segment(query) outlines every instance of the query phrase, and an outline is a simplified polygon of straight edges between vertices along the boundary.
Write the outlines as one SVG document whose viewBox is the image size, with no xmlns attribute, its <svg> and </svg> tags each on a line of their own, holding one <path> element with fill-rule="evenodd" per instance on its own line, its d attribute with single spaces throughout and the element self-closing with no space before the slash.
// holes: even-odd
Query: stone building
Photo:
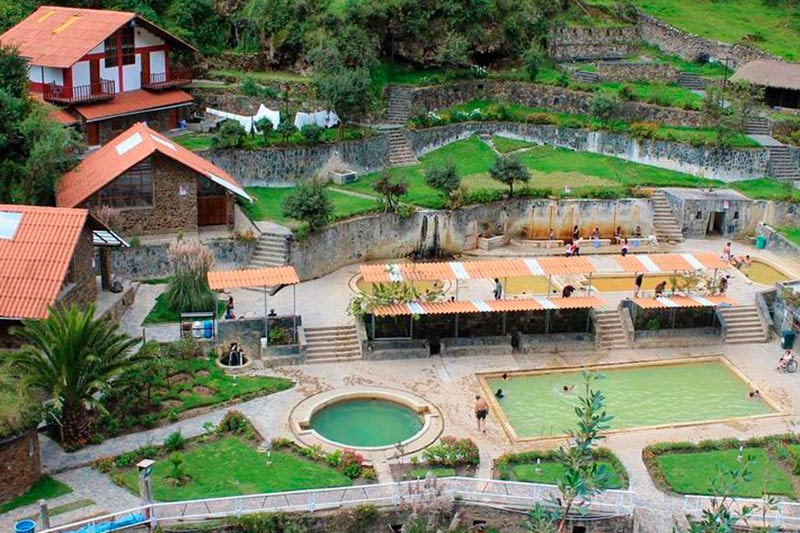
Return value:
<svg viewBox="0 0 800 533">
<path fill-rule="evenodd" d="M 665 195 L 670 204 L 685 237 L 690 238 L 703 238 L 708 235 L 727 236 L 738 239 L 749 233 L 753 233 L 763 217 L 763 209 L 752 209 L 756 202 L 736 191 L 729 189 L 713 189 L 709 190 L 685 188 L 663 188 Z"/>
<path fill-rule="evenodd" d="M 23 58 L 27 59 L 30 90 L 33 96 L 56 107 L 50 116 L 63 123 L 76 126 L 84 135 L 88 145 L 98 145 L 106 142 L 136 122 L 147 121 L 159 130 L 177 128 L 192 103 L 192 97 L 179 88 L 191 84 L 191 71 L 176 65 L 175 57 L 197 52 L 192 46 L 132 12 L 85 9 L 71 7 L 41 6 L 26 18 L 0 36 L 0 44 L 16 47 Z"/>
<path fill-rule="evenodd" d="M 235 220 L 234 196 L 252 200 L 233 177 L 200 156 L 180 146 L 142 123 L 138 123 L 99 149 L 87 155 L 76 168 L 63 176 L 56 185 L 56 199 L 58 207 L 87 207 L 95 214 L 102 208 L 109 208 L 111 213 L 111 225 L 124 234 L 133 236 L 198 232 L 199 228 L 211 226 L 233 228 Z"/>
<path fill-rule="evenodd" d="M 0 345 L 11 346 L 13 342 L 8 330 L 25 319 L 41 319 L 47 317 L 50 307 L 57 303 L 87 305 L 95 301 L 98 291 L 95 273 L 95 247 L 121 246 L 125 243 L 86 210 L 16 205 L 0 205 Z M 110 271 L 101 264 L 100 269 L 103 289 L 110 289 Z"/>
</svg>

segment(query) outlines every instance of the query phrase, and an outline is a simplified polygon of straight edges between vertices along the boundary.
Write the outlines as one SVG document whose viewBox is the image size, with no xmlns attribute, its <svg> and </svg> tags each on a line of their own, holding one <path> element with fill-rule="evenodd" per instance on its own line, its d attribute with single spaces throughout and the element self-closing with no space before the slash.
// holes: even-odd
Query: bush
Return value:
<svg viewBox="0 0 800 533">
<path fill-rule="evenodd" d="M 312 232 L 327 224 L 333 212 L 333 205 L 325 189 L 321 184 L 315 182 L 298 185 L 284 201 L 282 206 L 283 214 L 288 217 L 308 223 L 309 228 Z"/>
<path fill-rule="evenodd" d="M 215 311 L 216 301 L 216 295 L 208 288 L 207 273 L 213 265 L 213 253 L 197 239 L 185 241 L 176 241 L 170 246 L 168 253 L 173 272 L 167 291 L 164 293 L 168 307 L 175 312 L 190 312 Z"/>
<path fill-rule="evenodd" d="M 326 455 L 325 459 L 328 465 L 334 468 L 339 468 L 342 464 L 342 450 L 336 450 Z"/>
<path fill-rule="evenodd" d="M 641 139 L 653 139 L 657 137 L 659 132 L 660 126 L 657 122 L 633 122 L 629 128 L 629 133 L 634 137 Z"/>
<path fill-rule="evenodd" d="M 629 84 L 625 84 L 620 87 L 618 93 L 619 97 L 624 100 L 634 100 L 635 96 L 635 90 L 633 86 Z"/>
<path fill-rule="evenodd" d="M 92 466 L 100 472 L 103 473 L 108 473 L 113 469 L 115 462 L 114 457 L 110 456 L 104 456 L 96 459 L 92 462 Z"/>
<path fill-rule="evenodd" d="M 166 345 L 166 354 L 168 358 L 183 360 L 188 360 L 200 358 L 205 356 L 205 352 L 202 345 L 190 336 L 173 342 Z"/>
<path fill-rule="evenodd" d="M 243 413 L 237 410 L 229 410 L 217 426 L 217 432 L 221 434 L 224 433 L 230 433 L 243 434 L 248 433 L 251 431 L 249 422 Z"/>
<path fill-rule="evenodd" d="M 280 135 L 284 143 L 288 142 L 289 138 L 297 132 L 297 127 L 291 122 L 287 120 L 282 120 L 275 131 Z"/>
<path fill-rule="evenodd" d="M 526 122 L 531 124 L 538 125 L 554 125 L 558 124 L 557 118 L 547 113 L 539 112 L 533 112 L 526 115 Z"/>
<path fill-rule="evenodd" d="M 228 149 L 243 148 L 248 133 L 239 122 L 232 120 L 225 120 L 219 127 L 217 131 L 212 138 L 212 145 L 217 148 Z"/>
<path fill-rule="evenodd" d="M 176 451 L 180 450 L 184 448 L 186 444 L 186 439 L 182 435 L 180 431 L 175 431 L 166 438 L 163 443 L 165 448 L 170 451 Z"/>
<path fill-rule="evenodd" d="M 539 72 L 540 72 L 542 66 L 547 63 L 547 58 L 538 45 L 534 44 L 524 53 L 523 60 L 525 70 L 528 80 L 535 81 Z"/>
<path fill-rule="evenodd" d="M 345 449 L 342 454 L 341 461 L 342 472 L 349 478 L 354 479 L 360 476 L 362 472 L 362 467 L 364 460 L 363 456 L 350 449 Z"/>
<path fill-rule="evenodd" d="M 607 91 L 598 91 L 593 95 L 589 105 L 589 110 L 591 115 L 602 120 L 607 120 L 616 115 L 619 105 L 619 98 L 614 94 Z"/>
<path fill-rule="evenodd" d="M 432 465 L 453 467 L 463 465 L 478 465 L 480 461 L 479 451 L 477 445 L 469 438 L 458 439 L 452 436 L 446 436 L 441 438 L 439 444 L 430 446 L 423 451 L 423 459 L 428 463 Z"/>
<path fill-rule="evenodd" d="M 323 128 L 315 124 L 309 124 L 302 127 L 300 131 L 303 138 L 311 144 L 315 144 L 319 143 L 321 139 L 324 132 Z"/>
</svg>

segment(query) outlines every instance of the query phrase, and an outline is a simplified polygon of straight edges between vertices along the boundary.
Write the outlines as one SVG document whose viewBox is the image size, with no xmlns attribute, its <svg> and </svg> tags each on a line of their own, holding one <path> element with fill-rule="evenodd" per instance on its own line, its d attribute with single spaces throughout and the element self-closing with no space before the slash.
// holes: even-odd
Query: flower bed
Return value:
<svg viewBox="0 0 800 533">
<path fill-rule="evenodd" d="M 479 450 L 475 442 L 468 438 L 459 439 L 453 436 L 443 436 L 438 443 L 430 446 L 422 451 L 422 462 L 417 456 L 413 456 L 409 463 L 391 465 L 391 469 L 394 479 L 398 481 L 423 478 L 431 471 L 438 477 L 459 476 L 472 477 L 476 474 L 480 459 Z"/>
<path fill-rule="evenodd" d="M 493 478 L 497 479 L 548 484 L 555 484 L 564 471 L 564 467 L 558 462 L 558 453 L 555 449 L 550 451 L 533 451 L 514 454 L 505 454 L 497 459 L 494 466 Z M 593 452 L 593 456 L 598 464 L 605 467 L 608 477 L 607 489 L 622 489 L 628 487 L 628 475 L 624 466 L 611 450 L 604 448 L 596 448 Z"/>
</svg>

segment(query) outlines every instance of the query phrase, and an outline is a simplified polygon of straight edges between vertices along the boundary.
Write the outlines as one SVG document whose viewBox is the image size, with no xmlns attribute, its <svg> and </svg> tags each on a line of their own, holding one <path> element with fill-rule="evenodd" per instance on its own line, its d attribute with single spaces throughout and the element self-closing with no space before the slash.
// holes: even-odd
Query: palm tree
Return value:
<svg viewBox="0 0 800 533">
<path fill-rule="evenodd" d="M 130 351 L 140 341 L 118 331 L 118 324 L 109 317 L 94 320 L 95 305 L 90 305 L 84 311 L 74 304 L 68 308 L 64 306 L 52 308 L 47 319 L 23 321 L 23 327 L 12 330 L 24 343 L 23 349 L 11 355 L 12 365 L 31 386 L 42 391 L 56 409 L 60 409 L 61 440 L 66 449 L 75 449 L 86 444 L 89 438 L 89 408 L 104 409 L 98 401 L 102 392 L 107 390 L 114 378 L 134 367 L 142 361 L 142 357 Z"/>
</svg>

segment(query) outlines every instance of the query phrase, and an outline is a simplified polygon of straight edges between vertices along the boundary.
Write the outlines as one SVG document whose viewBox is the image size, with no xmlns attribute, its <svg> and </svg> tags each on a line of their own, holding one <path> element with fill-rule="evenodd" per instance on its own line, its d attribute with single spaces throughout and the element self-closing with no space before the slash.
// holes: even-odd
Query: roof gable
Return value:
<svg viewBox="0 0 800 533">
<path fill-rule="evenodd" d="M 249 196 L 233 177 L 212 163 L 154 131 L 142 123 L 137 123 L 98 150 L 87 155 L 75 169 L 61 177 L 56 187 L 56 204 L 61 207 L 77 207 L 91 196 L 135 165 L 157 152 L 183 165 L 240 197 L 251 200 Z"/>
</svg>

